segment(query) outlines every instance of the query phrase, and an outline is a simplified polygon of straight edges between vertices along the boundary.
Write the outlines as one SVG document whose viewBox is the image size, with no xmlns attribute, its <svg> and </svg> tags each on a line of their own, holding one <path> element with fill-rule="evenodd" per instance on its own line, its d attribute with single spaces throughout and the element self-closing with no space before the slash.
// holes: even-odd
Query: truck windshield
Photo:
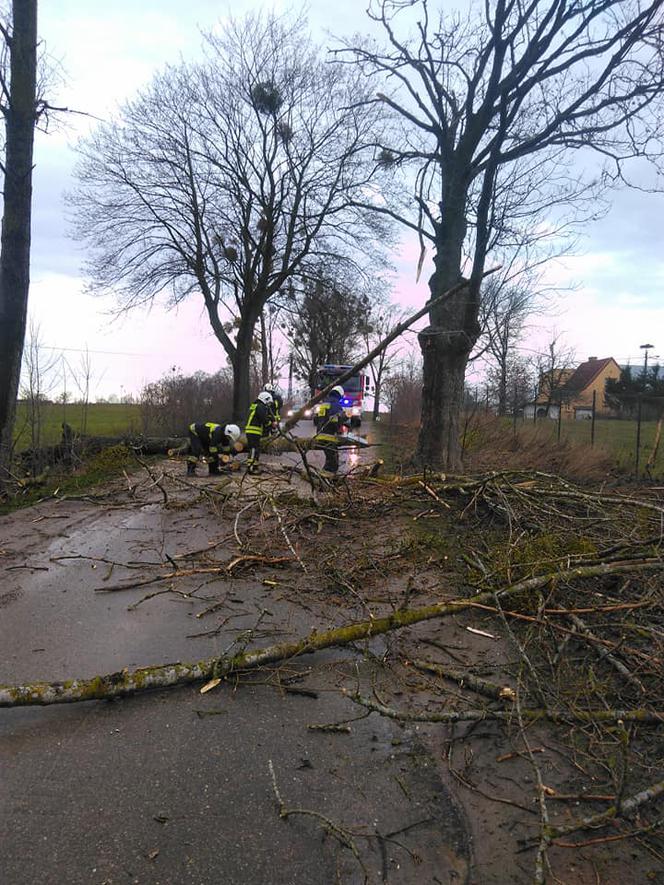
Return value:
<svg viewBox="0 0 664 885">
<path fill-rule="evenodd" d="M 347 393 L 356 393 L 362 391 L 361 376 L 358 374 L 343 382 L 344 391 Z M 334 382 L 339 375 L 335 375 L 324 372 L 320 372 L 318 378 L 318 388 L 322 389 Z"/>
</svg>

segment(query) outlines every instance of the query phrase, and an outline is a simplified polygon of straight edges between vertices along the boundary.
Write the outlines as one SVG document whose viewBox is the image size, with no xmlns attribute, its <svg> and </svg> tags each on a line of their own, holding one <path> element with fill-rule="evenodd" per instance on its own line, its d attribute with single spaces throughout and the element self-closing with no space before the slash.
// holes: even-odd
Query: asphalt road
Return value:
<svg viewBox="0 0 664 885">
<path fill-rule="evenodd" d="M 355 653 L 330 650 L 282 669 L 280 676 L 265 671 L 202 695 L 195 686 L 109 702 L 93 702 L 58 707 L 0 710 L 0 880 L 6 885 L 81 883 L 224 883 L 228 885 L 323 885 L 369 881 L 387 883 L 468 882 L 470 850 L 465 823 L 416 732 L 375 716 L 352 722 L 350 734 L 309 731 L 308 726 L 358 717 L 358 710 L 339 691 L 340 686 L 370 679 L 372 666 Z M 179 580 L 176 587 L 130 608 L 149 593 L 169 588 L 163 584 L 119 592 L 96 592 L 96 588 L 151 574 L 170 558 L 227 534 L 230 526 L 201 507 L 164 508 L 157 497 L 150 503 L 132 501 L 106 506 L 83 502 L 47 503 L 0 520 L 0 683 L 16 683 L 36 679 L 59 680 L 174 660 L 191 660 L 224 652 L 265 609 L 258 644 L 268 644 L 334 621 L 337 613 L 323 604 L 301 605 L 258 581 L 236 579 L 212 582 L 199 576 Z M 306 811 L 281 820 L 268 764 L 271 759 L 284 806 Z M 215 600 L 224 602 L 216 619 L 195 617 Z M 236 546 L 220 547 L 218 557 L 237 553 Z M 190 638 L 221 623 L 217 634 Z"/>
</svg>

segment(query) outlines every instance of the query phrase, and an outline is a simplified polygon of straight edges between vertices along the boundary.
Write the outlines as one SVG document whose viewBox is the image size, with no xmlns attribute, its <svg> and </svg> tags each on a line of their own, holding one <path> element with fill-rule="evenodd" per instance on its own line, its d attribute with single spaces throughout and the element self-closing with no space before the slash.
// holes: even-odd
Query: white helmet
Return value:
<svg viewBox="0 0 664 885">
<path fill-rule="evenodd" d="M 226 424 L 224 431 L 225 435 L 232 441 L 235 442 L 239 439 L 241 435 L 241 431 L 239 426 L 235 424 Z"/>
<path fill-rule="evenodd" d="M 266 390 L 264 390 L 259 393 L 257 398 L 259 402 L 269 406 L 273 403 L 273 398 L 271 393 Z"/>
<path fill-rule="evenodd" d="M 276 386 L 270 383 L 266 383 L 263 387 L 263 390 L 269 393 L 273 394 L 276 390 Z"/>
<path fill-rule="evenodd" d="M 331 389 L 330 394 L 337 394 L 340 399 L 344 398 L 345 392 L 342 386 L 338 385 Z"/>
</svg>

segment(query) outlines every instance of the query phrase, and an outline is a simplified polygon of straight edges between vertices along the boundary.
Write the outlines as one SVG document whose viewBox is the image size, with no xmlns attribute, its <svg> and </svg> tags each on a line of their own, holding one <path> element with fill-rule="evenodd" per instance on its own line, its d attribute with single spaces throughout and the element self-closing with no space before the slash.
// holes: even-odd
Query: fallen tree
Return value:
<svg viewBox="0 0 664 885">
<path fill-rule="evenodd" d="M 305 638 L 248 651 L 231 657 L 215 657 L 191 663 L 178 662 L 96 676 L 86 679 L 73 679 L 62 682 L 35 682 L 12 686 L 0 685 L 0 707 L 46 705 L 121 697 L 152 689 L 161 689 L 213 679 L 221 679 L 233 673 L 257 668 L 264 665 L 294 658 L 333 646 L 343 646 L 425 621 L 448 616 L 481 604 L 494 603 L 497 597 L 502 600 L 536 588 L 606 575 L 664 570 L 664 560 L 656 557 L 639 561 L 620 561 L 560 570 L 518 582 L 498 592 L 483 592 L 468 598 L 411 609 L 397 610 L 384 617 L 377 617 L 321 632 L 314 630 Z"/>
</svg>

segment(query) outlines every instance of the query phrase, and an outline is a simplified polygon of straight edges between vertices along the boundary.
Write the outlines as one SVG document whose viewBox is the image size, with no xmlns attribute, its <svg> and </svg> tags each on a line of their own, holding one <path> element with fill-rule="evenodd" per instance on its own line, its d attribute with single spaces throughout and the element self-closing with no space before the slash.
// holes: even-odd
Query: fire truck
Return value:
<svg viewBox="0 0 664 885">
<path fill-rule="evenodd" d="M 345 396 L 340 402 L 351 419 L 351 427 L 360 427 L 362 414 L 365 399 L 369 392 L 370 378 L 366 373 L 360 371 L 343 382 Z M 317 368 L 315 394 L 319 394 L 322 390 L 334 382 L 352 367 L 341 365 L 326 364 Z"/>
</svg>

